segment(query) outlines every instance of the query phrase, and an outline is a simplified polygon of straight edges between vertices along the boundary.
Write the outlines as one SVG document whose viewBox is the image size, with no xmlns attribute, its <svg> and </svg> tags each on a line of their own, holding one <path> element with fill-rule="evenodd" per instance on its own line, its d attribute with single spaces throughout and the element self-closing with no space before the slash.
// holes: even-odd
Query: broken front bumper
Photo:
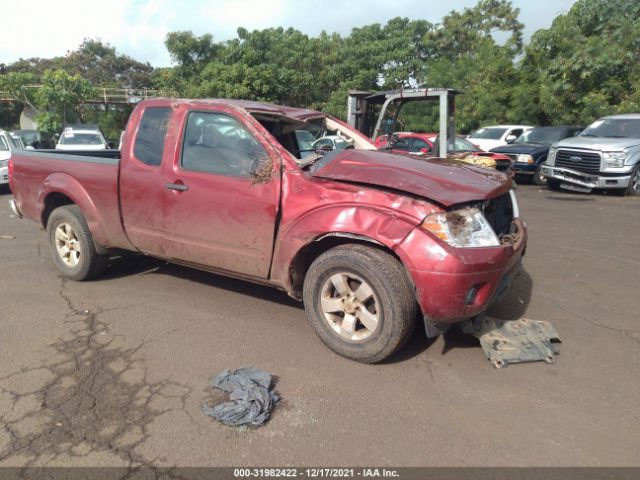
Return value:
<svg viewBox="0 0 640 480">
<path fill-rule="evenodd" d="M 407 267 L 416 288 L 418 301 L 425 319 L 428 334 L 431 326 L 439 328 L 479 315 L 502 296 L 509 288 L 513 280 L 521 270 L 521 260 L 526 246 L 526 229 L 521 219 L 515 219 L 518 229 L 517 238 L 513 244 L 500 247 L 478 248 L 451 248 L 435 241 L 424 231 L 417 229 L 407 236 L 397 251 Z"/>
<path fill-rule="evenodd" d="M 542 169 L 542 173 L 548 177 L 556 180 L 588 189 L 605 188 L 628 188 L 631 175 L 627 174 L 616 176 L 602 176 L 580 172 L 566 168 L 543 165 Z"/>
</svg>

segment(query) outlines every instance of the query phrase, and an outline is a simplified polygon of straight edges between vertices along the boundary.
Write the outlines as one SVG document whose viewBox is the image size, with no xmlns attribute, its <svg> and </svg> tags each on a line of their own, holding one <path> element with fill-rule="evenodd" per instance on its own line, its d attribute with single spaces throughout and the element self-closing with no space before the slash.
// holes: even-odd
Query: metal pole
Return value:
<svg viewBox="0 0 640 480">
<path fill-rule="evenodd" d="M 439 120 L 440 124 L 439 145 L 439 156 L 446 159 L 448 150 L 447 151 L 448 141 L 448 119 L 448 91 L 438 92 L 439 100 Z"/>
</svg>

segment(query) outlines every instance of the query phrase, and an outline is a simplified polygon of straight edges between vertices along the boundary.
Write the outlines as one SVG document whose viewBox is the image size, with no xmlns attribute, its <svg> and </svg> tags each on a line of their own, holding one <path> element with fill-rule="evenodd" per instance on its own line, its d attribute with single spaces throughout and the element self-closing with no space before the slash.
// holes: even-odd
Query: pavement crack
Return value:
<svg viewBox="0 0 640 480">
<path fill-rule="evenodd" d="M 579 314 L 564 307 L 559 303 L 556 300 L 546 297 L 548 301 L 549 301 L 559 309 L 562 311 L 571 315 L 575 318 L 600 328 L 620 333 L 626 337 L 639 344 L 640 344 L 640 331 L 628 329 L 624 329 L 601 324 Z"/>
<path fill-rule="evenodd" d="M 98 452 L 110 452 L 128 469 L 123 478 L 130 478 L 130 473 L 141 468 L 155 470 L 152 464 L 135 451 L 150 437 L 149 427 L 158 416 L 172 410 L 186 410 L 188 397 L 193 393 L 191 387 L 168 380 L 151 381 L 141 355 L 144 343 L 128 347 L 118 346 L 117 337 L 110 333 L 107 325 L 99 316 L 112 309 L 103 309 L 99 307 L 81 308 L 73 300 L 67 280 L 62 279 L 57 293 L 68 309 L 62 323 L 68 325 L 68 331 L 49 346 L 56 352 L 36 367 L 20 370 L 0 378 L 0 391 L 11 406 L 9 413 L 0 416 L 0 431 L 5 431 L 9 438 L 8 444 L 0 449 L 0 465 L 18 453 L 28 459 L 20 461 L 25 467 L 45 465 L 53 459 L 64 457 L 85 457 Z M 10 417 L 21 403 L 40 402 L 21 416 Z M 26 389 L 22 386 L 26 378 L 35 387 Z M 172 400 L 167 408 L 162 408 L 163 400 Z M 110 337 L 103 338 L 106 331 Z"/>
</svg>

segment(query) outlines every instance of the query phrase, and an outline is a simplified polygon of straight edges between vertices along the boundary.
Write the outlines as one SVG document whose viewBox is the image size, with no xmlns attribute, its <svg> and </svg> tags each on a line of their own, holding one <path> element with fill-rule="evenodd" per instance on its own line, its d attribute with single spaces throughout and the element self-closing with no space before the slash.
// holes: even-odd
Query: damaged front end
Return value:
<svg viewBox="0 0 640 480">
<path fill-rule="evenodd" d="M 502 247 L 505 252 L 513 252 L 511 262 L 518 257 L 517 263 L 505 262 L 506 267 L 499 280 L 491 284 L 493 292 L 487 301 L 481 302 L 483 308 L 474 316 L 460 322 L 461 331 L 477 337 L 486 356 L 496 368 L 501 368 L 509 364 L 539 361 L 555 363 L 554 355 L 558 353 L 559 335 L 549 322 L 533 320 L 523 318 L 505 321 L 492 318 L 485 315 L 486 310 L 506 294 L 521 271 L 521 257 L 524 253 L 524 243 L 526 239 L 526 229 L 519 217 L 518 205 L 514 193 L 510 192 L 482 202 L 444 212 L 439 215 L 444 219 L 443 225 L 422 225 L 430 232 L 451 246 L 459 247 L 461 252 L 466 247 L 467 254 L 460 255 L 463 261 L 468 260 L 477 252 L 474 247 Z M 429 315 L 425 315 L 425 325 L 427 336 L 433 337 L 445 332 L 452 323 L 432 323 Z M 465 305 L 473 305 L 478 295 L 477 282 L 467 291 L 463 300 Z M 482 275 L 469 274 L 475 283 L 480 279 Z"/>
</svg>

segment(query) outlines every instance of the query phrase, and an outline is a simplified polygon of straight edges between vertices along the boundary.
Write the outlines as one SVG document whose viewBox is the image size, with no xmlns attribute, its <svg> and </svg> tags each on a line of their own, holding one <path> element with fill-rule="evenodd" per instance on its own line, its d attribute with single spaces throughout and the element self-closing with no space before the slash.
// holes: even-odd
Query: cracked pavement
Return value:
<svg viewBox="0 0 640 480">
<path fill-rule="evenodd" d="M 24 467 L 45 466 L 119 466 L 128 475 L 143 467 L 332 465 L 367 466 L 640 466 L 640 383 L 637 379 L 640 365 L 640 200 L 602 195 L 573 195 L 525 185 L 518 188 L 521 210 L 531 230 L 525 268 L 509 295 L 490 312 L 498 318 L 531 318 L 551 321 L 564 341 L 556 365 L 525 364 L 494 371 L 474 338 L 453 333 L 429 342 L 419 330 L 406 348 L 385 364 L 369 366 L 345 360 L 325 348 L 307 325 L 301 305 L 274 290 L 133 255 L 116 258 L 104 278 L 80 284 L 61 280 L 51 263 L 45 237 L 34 223 L 10 217 L 7 190 L 0 192 L 0 466 Z M 266 426 L 254 430 L 228 428 L 201 414 L 201 403 L 216 397 L 207 386 L 209 378 L 224 369 L 254 366 L 277 374 L 277 390 L 283 399 Z"/>
</svg>

